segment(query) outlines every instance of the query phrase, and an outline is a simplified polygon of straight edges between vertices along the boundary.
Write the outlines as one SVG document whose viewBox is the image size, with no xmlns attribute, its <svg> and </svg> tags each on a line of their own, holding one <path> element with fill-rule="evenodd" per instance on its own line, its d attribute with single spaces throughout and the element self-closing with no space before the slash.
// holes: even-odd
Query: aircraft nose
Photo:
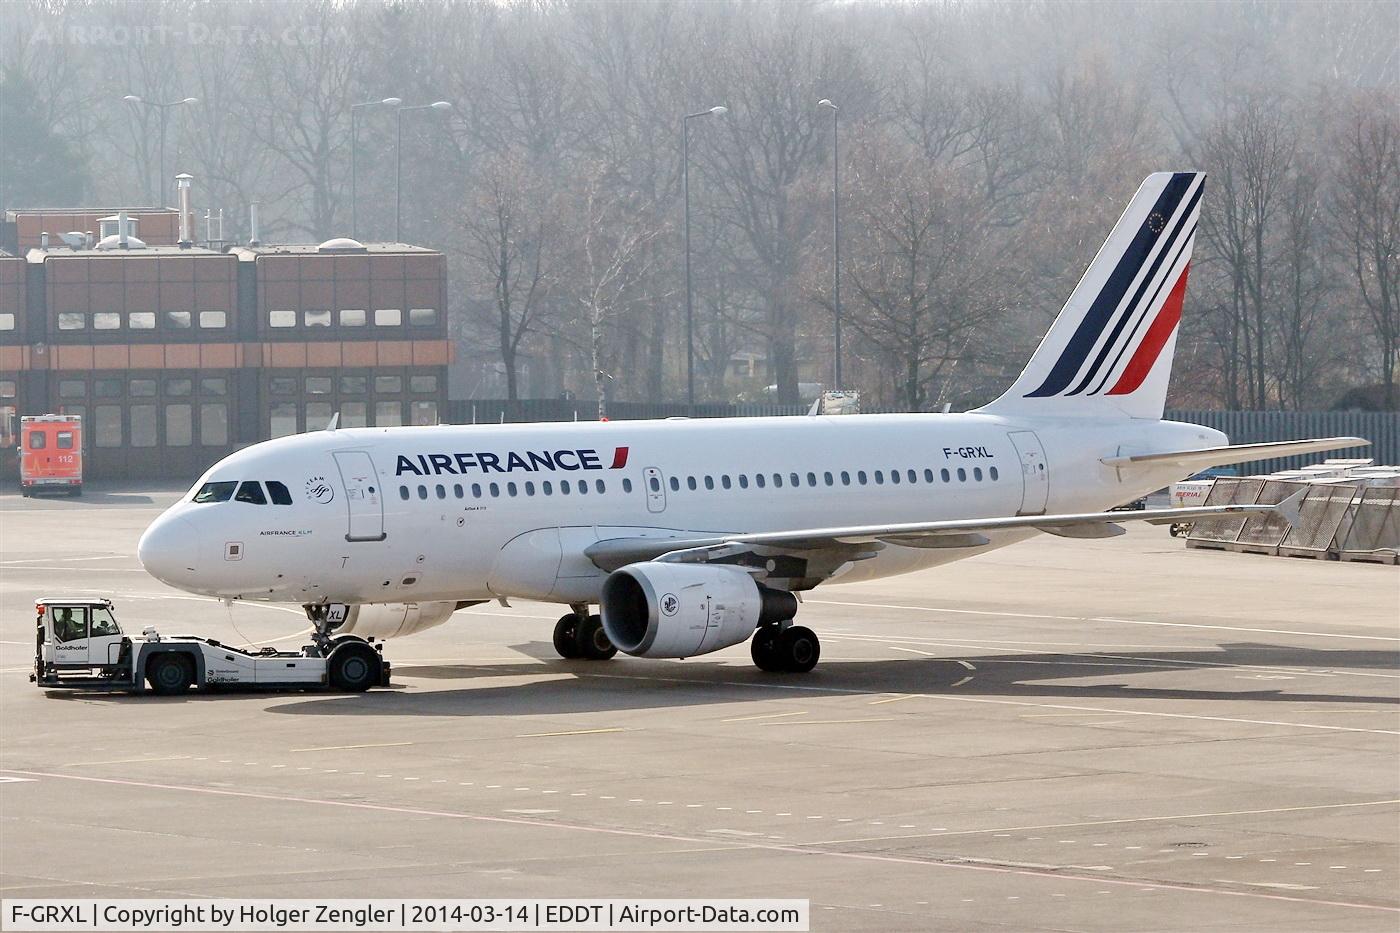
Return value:
<svg viewBox="0 0 1400 933">
<path fill-rule="evenodd" d="M 194 523 L 184 517 L 166 514 L 158 518 L 149 526 L 140 539 L 137 552 L 138 560 L 151 575 L 164 582 L 177 586 L 187 585 L 197 573 L 197 556 L 201 553 L 198 530 Z"/>
</svg>

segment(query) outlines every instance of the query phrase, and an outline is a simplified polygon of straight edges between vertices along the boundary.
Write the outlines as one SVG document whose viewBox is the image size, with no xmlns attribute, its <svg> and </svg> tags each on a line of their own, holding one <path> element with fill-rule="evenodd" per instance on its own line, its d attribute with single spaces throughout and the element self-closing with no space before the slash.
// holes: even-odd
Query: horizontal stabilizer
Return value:
<svg viewBox="0 0 1400 933">
<path fill-rule="evenodd" d="M 1355 437 L 1334 437 L 1330 438 L 1234 445 L 1192 450 L 1110 457 L 1101 460 L 1105 465 L 1121 469 L 1139 466 L 1170 466 L 1193 470 L 1217 466 L 1370 445 L 1370 441 Z"/>
</svg>

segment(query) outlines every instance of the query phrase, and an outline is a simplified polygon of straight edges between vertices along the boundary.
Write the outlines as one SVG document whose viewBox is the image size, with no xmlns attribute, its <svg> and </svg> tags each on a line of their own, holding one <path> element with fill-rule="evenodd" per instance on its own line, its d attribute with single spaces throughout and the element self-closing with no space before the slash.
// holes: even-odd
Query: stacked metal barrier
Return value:
<svg viewBox="0 0 1400 933">
<path fill-rule="evenodd" d="M 1270 475 L 1241 478 L 1225 477 L 1216 480 L 1204 504 L 1211 505 L 1244 504 L 1275 504 L 1302 490 L 1307 490 L 1296 527 L 1292 527 L 1278 514 L 1217 517 L 1196 522 L 1187 538 L 1187 547 L 1302 557 L 1400 564 L 1400 468 L 1372 466 L 1368 461 L 1335 461 L 1312 467 Z"/>
</svg>

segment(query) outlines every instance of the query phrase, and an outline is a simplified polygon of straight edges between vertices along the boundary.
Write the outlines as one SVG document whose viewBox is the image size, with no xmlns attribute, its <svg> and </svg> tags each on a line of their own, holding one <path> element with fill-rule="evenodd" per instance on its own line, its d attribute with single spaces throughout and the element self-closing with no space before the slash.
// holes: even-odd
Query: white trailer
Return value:
<svg viewBox="0 0 1400 933">
<path fill-rule="evenodd" d="M 181 695 L 193 687 L 204 690 L 216 688 L 291 689 L 331 689 L 354 692 L 389 684 L 391 665 L 381 657 L 382 648 L 352 634 L 321 640 L 290 653 L 269 648 L 251 651 L 225 645 L 213 639 L 189 635 L 164 636 L 150 626 L 139 636 L 125 634 L 116 621 L 111 600 L 91 597 L 46 597 L 36 600 L 36 664 L 30 680 L 45 689 L 82 689 L 131 692 L 151 691 L 161 695 Z"/>
</svg>

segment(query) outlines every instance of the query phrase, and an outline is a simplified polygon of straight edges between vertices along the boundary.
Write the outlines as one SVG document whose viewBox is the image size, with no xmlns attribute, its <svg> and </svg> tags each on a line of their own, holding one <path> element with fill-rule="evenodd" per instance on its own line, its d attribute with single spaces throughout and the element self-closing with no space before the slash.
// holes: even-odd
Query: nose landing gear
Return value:
<svg viewBox="0 0 1400 933">
<path fill-rule="evenodd" d="M 553 631 L 553 644 L 556 651 L 563 659 L 607 660 L 615 656 L 618 650 L 610 641 L 603 629 L 600 615 L 587 613 L 587 605 L 574 606 L 574 611 L 560 618 Z"/>
<path fill-rule="evenodd" d="M 815 667 L 820 657 L 820 642 L 815 632 L 805 626 L 793 625 L 789 622 L 760 626 L 754 634 L 751 644 L 751 656 L 756 666 L 761 670 L 772 673 L 807 673 Z"/>
</svg>

